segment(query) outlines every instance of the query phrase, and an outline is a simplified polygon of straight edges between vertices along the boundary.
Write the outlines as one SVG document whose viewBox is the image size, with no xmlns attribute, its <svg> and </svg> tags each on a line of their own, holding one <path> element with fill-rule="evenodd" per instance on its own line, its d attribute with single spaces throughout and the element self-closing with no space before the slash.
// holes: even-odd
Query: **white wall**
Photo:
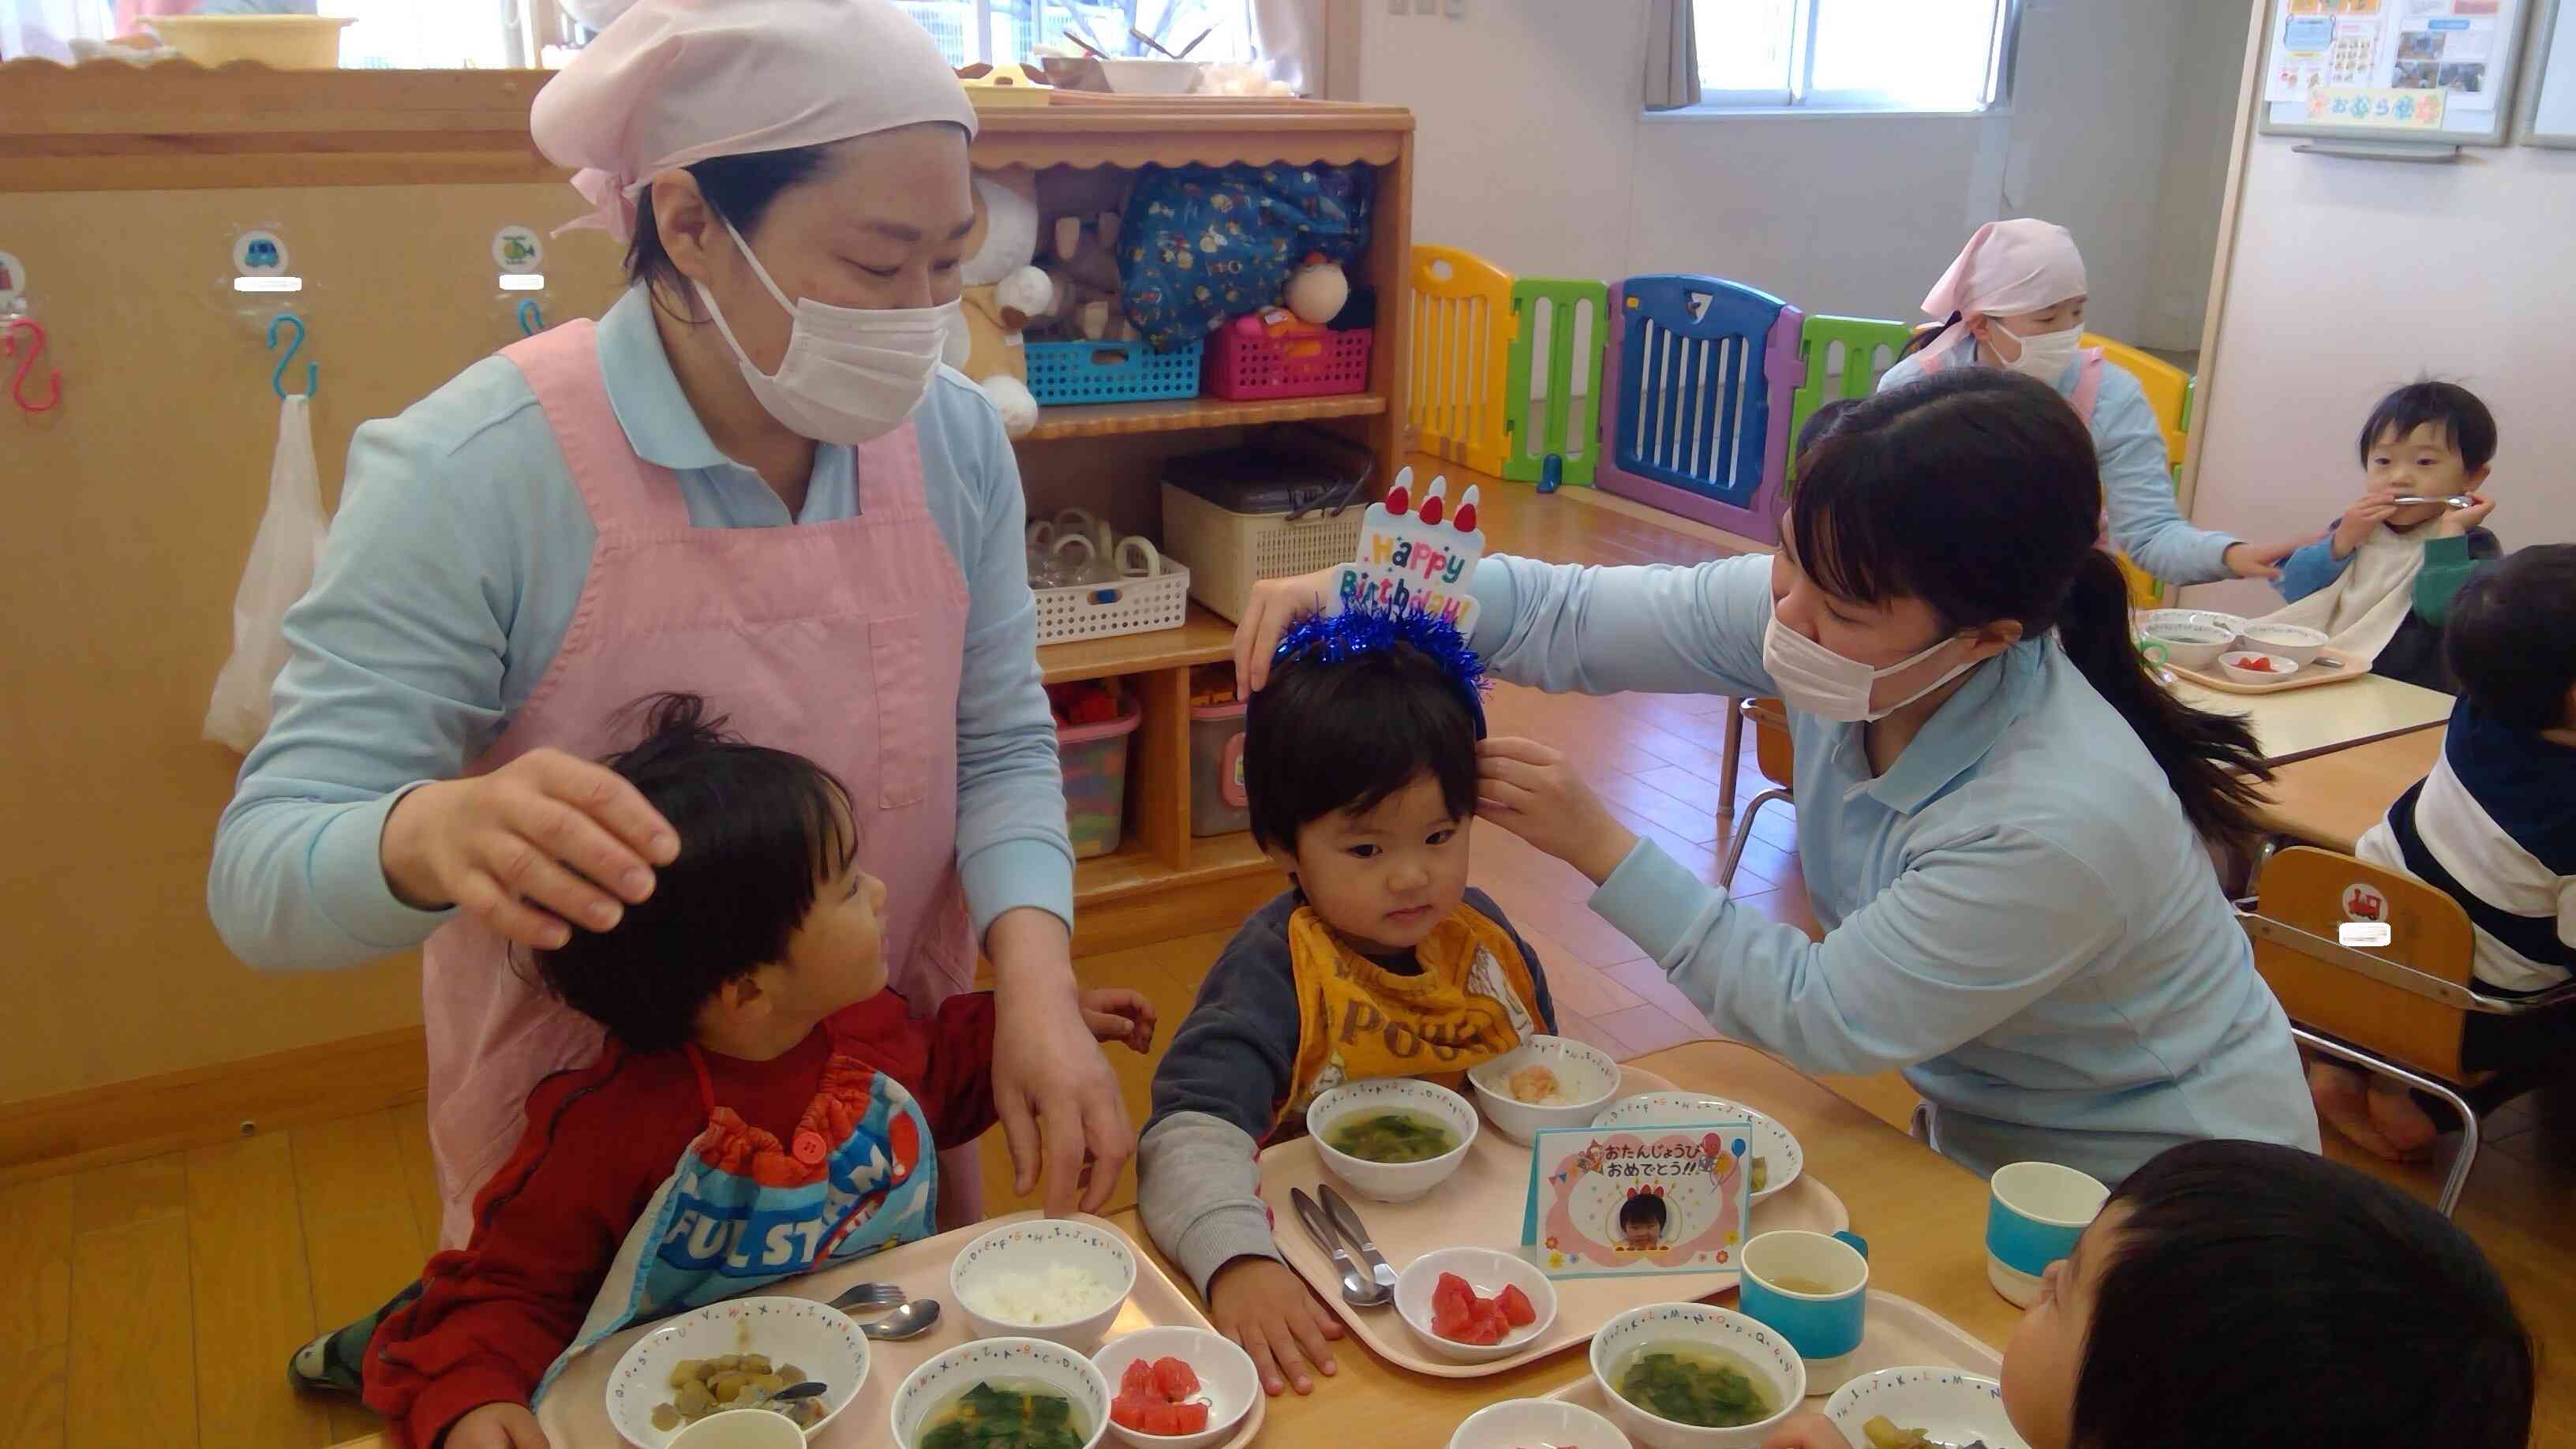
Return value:
<svg viewBox="0 0 2576 1449">
<path fill-rule="evenodd" d="M 2024 0 L 2015 100 L 2008 117 L 1826 115 L 1642 118 L 1645 0 L 1469 0 L 1466 19 L 1391 14 L 1377 0 L 1361 0 L 1361 99 L 1410 105 L 1418 119 L 1415 238 L 1463 246 L 1521 274 L 1615 277 L 1660 270 L 1706 271 L 1767 288 L 1810 310 L 1907 318 L 1974 225 L 2001 215 L 2043 215 L 2073 228 L 2089 259 L 2096 329 L 2160 345 L 2196 345 L 2196 330 L 2142 333 L 2170 270 L 2207 276 L 2210 240 L 2200 238 L 2197 257 L 2167 265 L 2158 219 L 2176 125 L 2200 152 L 2210 132 L 2222 159 L 2198 204 L 2214 213 L 2231 104 L 2175 115 L 2166 102 L 2180 68 L 2223 70 L 2232 90 L 2243 29 L 2193 23 L 2199 10 L 2232 8 L 2241 17 L 2254 0 Z M 2183 47 L 2195 41 L 2226 53 L 2186 60 Z"/>
<path fill-rule="evenodd" d="M 2469 147 L 2459 164 L 2424 166 L 2294 153 L 2290 137 L 2252 136 L 2236 226 L 2231 277 L 2197 412 L 2203 448 L 2193 513 L 2196 522 L 2258 540 L 2320 531 L 2360 489 L 2353 444 L 2360 422 L 2384 391 L 2429 372 L 2474 389 L 2495 413 L 2501 438 L 2491 488 L 2499 503 L 2489 522 L 2508 546 L 2576 540 L 2576 415 L 2565 386 L 2576 322 L 2565 279 L 2576 272 L 2576 151 Z M 2189 591 L 2195 600 L 2251 606 L 2272 597 L 2258 586 L 2228 584 Z"/>
<path fill-rule="evenodd" d="M 2203 340 L 2220 211 L 2249 27 L 2247 0 L 2177 0 L 2183 9 L 2178 57 L 2169 102 L 2157 199 L 2155 260 L 2135 341 L 2149 347 L 2197 351 Z"/>
</svg>

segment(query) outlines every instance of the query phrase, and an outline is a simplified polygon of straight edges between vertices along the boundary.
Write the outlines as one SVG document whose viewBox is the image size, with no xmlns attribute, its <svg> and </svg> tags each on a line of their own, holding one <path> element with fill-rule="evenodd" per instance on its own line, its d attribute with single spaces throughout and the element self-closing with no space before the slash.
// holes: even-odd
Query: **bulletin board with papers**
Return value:
<svg viewBox="0 0 2576 1449">
<path fill-rule="evenodd" d="M 2528 0 L 2272 0 L 2265 38 L 2261 128 L 2265 133 L 2369 140 L 2501 145 L 2512 109 L 2515 74 Z"/>
</svg>

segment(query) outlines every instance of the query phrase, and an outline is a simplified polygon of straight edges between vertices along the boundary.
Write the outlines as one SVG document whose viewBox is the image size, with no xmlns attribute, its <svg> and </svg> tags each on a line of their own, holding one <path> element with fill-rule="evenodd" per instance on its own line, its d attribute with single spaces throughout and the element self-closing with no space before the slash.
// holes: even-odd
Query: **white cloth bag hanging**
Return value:
<svg viewBox="0 0 2576 1449">
<path fill-rule="evenodd" d="M 203 726 L 203 737 L 246 754 L 264 733 L 270 718 L 272 686 L 288 655 L 282 631 L 283 614 L 309 589 L 327 537 L 328 521 L 322 506 L 307 397 L 291 394 L 282 402 L 278 445 L 273 460 L 268 499 L 233 606 L 233 651 L 218 675 Z"/>
</svg>

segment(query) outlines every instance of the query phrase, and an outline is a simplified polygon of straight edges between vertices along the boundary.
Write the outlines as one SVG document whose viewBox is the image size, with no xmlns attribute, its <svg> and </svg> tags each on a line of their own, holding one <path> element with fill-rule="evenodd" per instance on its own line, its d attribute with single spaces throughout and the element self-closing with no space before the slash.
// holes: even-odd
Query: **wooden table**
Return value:
<svg viewBox="0 0 2576 1449">
<path fill-rule="evenodd" d="M 2234 694 L 2179 680 L 2170 687 L 2177 698 L 2199 709 L 2248 717 L 2267 763 L 2277 765 L 2439 725 L 2448 719 L 2455 700 L 2449 695 L 2374 674 L 2356 680 L 2265 695 Z"/>
<path fill-rule="evenodd" d="M 2260 812 L 2267 827 L 2308 844 L 2351 853 L 2359 836 L 2383 818 L 2398 796 L 2428 773 L 2439 756 L 2446 734 L 2440 729 L 2422 729 L 2282 765 L 2268 788 L 2269 802 Z"/>
<path fill-rule="evenodd" d="M 1801 1141 L 1807 1170 L 1834 1188 L 1850 1210 L 1852 1229 L 1871 1243 L 1872 1286 L 1913 1299 L 2001 1350 L 2021 1317 L 1986 1282 L 1982 1238 L 1987 1195 L 1984 1183 L 1822 1085 L 1759 1050 L 1729 1042 L 1701 1041 L 1647 1055 L 1635 1063 L 1687 1089 L 1725 1094 L 1757 1106 L 1789 1127 Z M 1304 1399 L 1291 1394 L 1272 1401 L 1260 1445 L 1305 1446 L 1337 1442 L 1439 1446 L 1466 1416 L 1487 1402 L 1546 1394 L 1586 1376 L 1585 1358 L 1573 1350 L 1512 1372 L 1466 1380 L 1430 1379 L 1395 1369 L 1348 1340 L 1336 1346 L 1340 1372 Z M 1138 1245 L 1153 1251 L 1141 1223 L 1131 1209 L 1112 1218 Z M 341 1449 L 384 1449 L 381 1437 L 352 1441 Z"/>
</svg>

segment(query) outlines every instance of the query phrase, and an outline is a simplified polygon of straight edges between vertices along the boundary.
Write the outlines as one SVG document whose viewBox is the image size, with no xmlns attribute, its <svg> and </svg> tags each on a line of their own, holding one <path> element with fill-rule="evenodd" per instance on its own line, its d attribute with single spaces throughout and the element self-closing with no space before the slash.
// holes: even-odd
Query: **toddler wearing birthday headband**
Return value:
<svg viewBox="0 0 2576 1449">
<path fill-rule="evenodd" d="M 1282 638 L 1267 686 L 1249 701 L 1242 773 L 1256 842 L 1290 878 L 1290 888 L 1246 921 L 1212 968 L 1154 1080 L 1153 1113 L 1140 1143 L 1140 1212 L 1155 1241 L 1207 1297 L 1214 1323 L 1253 1355 L 1268 1392 L 1311 1389 L 1310 1367 L 1334 1371 L 1325 1343 L 1342 1329 L 1279 1256 L 1258 1184 L 1259 1147 L 1300 1130 L 1313 1098 L 1348 1081 L 1412 1075 L 1459 1088 L 1468 1069 L 1554 1027 L 1553 1005 L 1539 961 L 1492 899 L 1466 885 L 1476 802 L 1476 742 L 1483 737 L 1482 665 L 1464 641 L 1474 619 L 1465 581 L 1482 549 L 1471 491 L 1449 517 L 1438 481 L 1413 513 L 1405 475 L 1369 510 L 1358 562 L 1345 568 L 1334 611 L 1305 618 Z"/>
</svg>

